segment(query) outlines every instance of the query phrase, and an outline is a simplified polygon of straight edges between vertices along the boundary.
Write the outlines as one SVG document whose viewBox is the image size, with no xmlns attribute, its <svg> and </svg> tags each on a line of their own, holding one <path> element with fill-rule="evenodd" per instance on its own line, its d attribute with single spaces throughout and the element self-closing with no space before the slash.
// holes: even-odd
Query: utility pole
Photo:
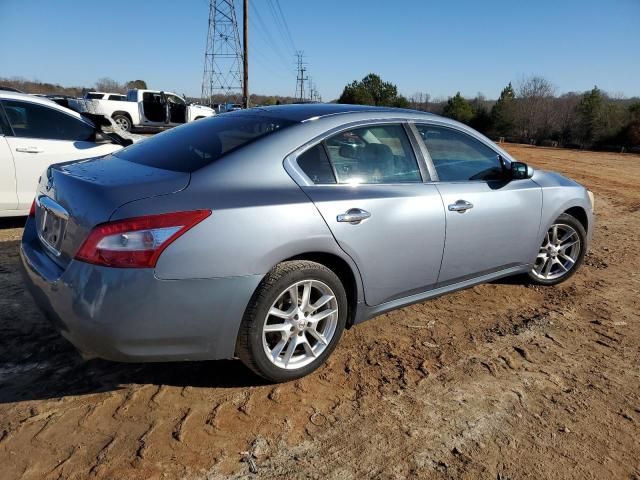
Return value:
<svg viewBox="0 0 640 480">
<path fill-rule="evenodd" d="M 303 60 L 304 53 L 301 51 L 296 52 L 297 60 L 297 69 L 298 73 L 297 75 L 296 96 L 300 102 L 304 102 L 304 92 L 305 94 L 304 86 L 304 82 L 308 80 L 308 77 L 305 76 L 306 70 L 305 64 Z"/>
<path fill-rule="evenodd" d="M 250 99 L 249 92 L 249 74 L 248 51 L 248 14 L 249 10 L 248 5 L 248 0 L 244 0 L 243 5 L 243 108 L 249 108 Z"/>
<path fill-rule="evenodd" d="M 241 46 L 234 0 L 210 0 L 207 41 L 205 50 L 204 69 L 201 95 L 203 103 L 210 104 L 214 102 L 214 96 L 221 97 L 228 103 L 231 97 L 235 97 L 235 102 L 244 93 L 243 79 L 247 73 L 243 67 L 248 59 L 243 53 Z"/>
</svg>

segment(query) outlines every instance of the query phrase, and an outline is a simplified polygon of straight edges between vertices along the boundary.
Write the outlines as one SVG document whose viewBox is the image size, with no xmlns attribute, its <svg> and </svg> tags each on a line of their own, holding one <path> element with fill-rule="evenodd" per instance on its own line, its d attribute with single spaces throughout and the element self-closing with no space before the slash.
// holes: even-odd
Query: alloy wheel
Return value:
<svg viewBox="0 0 640 480">
<path fill-rule="evenodd" d="M 290 370 L 301 368 L 311 363 L 325 351 L 334 336 L 338 322 L 338 303 L 335 295 L 329 286 L 319 280 L 304 280 L 295 283 L 279 294 L 265 318 L 262 332 L 263 348 L 268 359 L 279 368 Z"/>
<path fill-rule="evenodd" d="M 544 280 L 553 280 L 558 279 L 568 274 L 574 267 L 580 255 L 581 248 L 582 248 L 579 234 L 574 228 L 567 224 L 559 223 L 551 226 L 546 234 L 541 246 L 533 268 L 531 272 L 535 277 Z"/>
</svg>

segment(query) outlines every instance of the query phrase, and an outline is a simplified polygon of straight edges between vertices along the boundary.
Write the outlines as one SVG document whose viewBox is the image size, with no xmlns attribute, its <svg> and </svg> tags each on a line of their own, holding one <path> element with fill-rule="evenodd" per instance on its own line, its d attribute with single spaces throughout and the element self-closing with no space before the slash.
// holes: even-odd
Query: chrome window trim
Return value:
<svg viewBox="0 0 640 480">
<path fill-rule="evenodd" d="M 431 180 L 424 175 L 429 172 L 421 163 L 425 161 L 420 151 L 416 151 L 415 146 L 412 140 L 412 136 L 407 130 L 406 126 L 410 119 L 399 117 L 393 117 L 391 118 L 386 118 L 359 120 L 341 125 L 328 130 L 308 141 L 286 156 L 283 162 L 283 166 L 287 172 L 299 186 L 336 187 L 355 186 L 347 183 L 338 183 L 336 175 L 336 183 L 324 184 L 314 183 L 304 172 L 297 163 L 297 158 L 308 150 L 327 139 L 337 134 L 354 129 L 368 126 L 389 124 L 398 125 L 402 127 L 409 142 L 420 173 L 421 180 L 416 182 L 378 183 L 363 183 L 358 185 L 374 186 L 397 185 L 413 185 L 427 183 Z M 333 170 L 333 164 L 329 158 Z"/>
</svg>

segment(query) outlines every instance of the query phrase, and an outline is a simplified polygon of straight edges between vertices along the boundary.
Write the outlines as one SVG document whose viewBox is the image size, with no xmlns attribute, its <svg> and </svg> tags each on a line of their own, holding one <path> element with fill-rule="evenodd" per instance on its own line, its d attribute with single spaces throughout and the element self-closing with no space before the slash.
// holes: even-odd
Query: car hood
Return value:
<svg viewBox="0 0 640 480">
<path fill-rule="evenodd" d="M 559 187 L 563 186 L 570 187 L 574 187 L 578 186 L 581 187 L 583 186 L 574 180 L 564 176 L 556 172 L 552 171 L 548 171 L 535 169 L 532 179 L 534 181 L 539 185 L 544 188 L 549 187 Z"/>
</svg>

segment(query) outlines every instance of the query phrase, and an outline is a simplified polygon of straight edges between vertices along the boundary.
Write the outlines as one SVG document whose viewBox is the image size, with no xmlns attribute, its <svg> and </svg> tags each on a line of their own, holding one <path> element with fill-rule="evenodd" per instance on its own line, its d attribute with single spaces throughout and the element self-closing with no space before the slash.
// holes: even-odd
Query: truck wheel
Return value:
<svg viewBox="0 0 640 480">
<path fill-rule="evenodd" d="M 119 114 L 117 114 L 112 117 L 114 121 L 122 130 L 126 131 L 130 131 L 132 127 L 132 123 L 130 119 L 125 115 Z"/>
</svg>

